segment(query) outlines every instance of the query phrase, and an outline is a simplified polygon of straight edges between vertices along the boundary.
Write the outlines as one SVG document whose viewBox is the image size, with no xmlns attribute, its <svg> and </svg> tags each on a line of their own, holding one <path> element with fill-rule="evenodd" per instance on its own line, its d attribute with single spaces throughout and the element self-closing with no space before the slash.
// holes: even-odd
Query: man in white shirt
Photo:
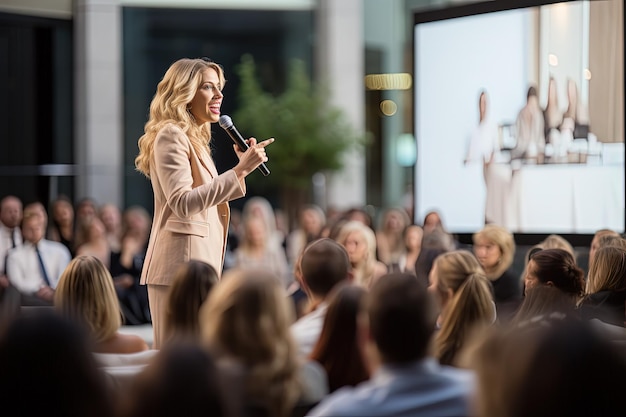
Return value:
<svg viewBox="0 0 626 417">
<path fill-rule="evenodd" d="M 343 247 L 332 239 L 324 238 L 312 242 L 306 247 L 302 255 L 301 263 L 302 279 L 301 286 L 307 294 L 312 311 L 302 317 L 291 326 L 291 331 L 297 345 L 299 355 L 304 358 L 309 356 L 317 342 L 322 329 L 327 307 L 326 299 L 334 287 L 339 283 L 351 279 L 350 264 L 347 252 Z"/>
<path fill-rule="evenodd" d="M 5 261 L 9 250 L 22 243 L 22 238 L 20 228 L 19 228 L 22 218 L 23 209 L 21 200 L 14 196 L 10 195 L 0 199 L 0 327 L 11 319 L 19 310 L 20 296 L 16 289 L 11 285 L 6 275 L 5 266 Z"/>
<path fill-rule="evenodd" d="M 44 236 L 46 228 L 46 218 L 36 213 L 31 213 L 22 220 L 22 235 L 25 241 L 22 245 L 10 250 L 6 262 L 7 275 L 12 285 L 21 293 L 22 305 L 52 305 L 54 290 L 62 273 L 71 260 L 71 256 L 67 248 L 61 243 L 45 240 Z"/>
<path fill-rule="evenodd" d="M 22 238 L 19 226 L 22 220 L 23 206 L 21 200 L 14 196 L 5 196 L 0 202 L 0 276 L 3 276 L 5 271 L 5 259 L 8 251 L 22 243 Z"/>
</svg>

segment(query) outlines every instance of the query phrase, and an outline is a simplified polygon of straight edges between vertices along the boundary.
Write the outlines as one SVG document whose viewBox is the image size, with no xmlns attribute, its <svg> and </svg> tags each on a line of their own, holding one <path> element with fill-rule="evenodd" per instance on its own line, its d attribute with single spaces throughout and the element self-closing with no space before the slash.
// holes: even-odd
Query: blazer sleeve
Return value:
<svg viewBox="0 0 626 417">
<path fill-rule="evenodd" d="M 239 181 L 234 171 L 229 170 L 201 185 L 193 188 L 194 179 L 192 174 L 191 159 L 194 152 L 190 141 L 186 134 L 177 127 L 167 126 L 156 136 L 154 147 L 154 172 L 158 178 L 168 205 L 176 216 L 183 218 L 199 213 L 209 207 L 230 201 L 245 196 L 245 183 Z"/>
</svg>

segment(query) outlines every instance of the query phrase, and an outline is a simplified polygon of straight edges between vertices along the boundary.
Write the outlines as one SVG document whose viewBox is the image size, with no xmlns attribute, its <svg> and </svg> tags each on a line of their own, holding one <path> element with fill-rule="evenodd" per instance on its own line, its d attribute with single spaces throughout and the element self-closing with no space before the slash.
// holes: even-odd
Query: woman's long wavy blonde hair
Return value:
<svg viewBox="0 0 626 417">
<path fill-rule="evenodd" d="M 284 417 L 289 415 L 300 396 L 302 389 L 299 377 L 299 368 L 295 345 L 290 332 L 290 326 L 294 318 L 293 309 L 277 278 L 267 273 L 235 269 L 227 271 L 212 291 L 200 310 L 201 341 L 210 350 L 219 357 L 226 359 L 234 359 L 246 369 L 245 391 L 251 404 L 266 409 L 269 416 Z"/>
<path fill-rule="evenodd" d="M 193 147 L 198 153 L 208 145 L 211 137 L 210 124 L 198 125 L 187 107 L 194 97 L 202 82 L 202 72 L 206 69 L 211 68 L 217 72 L 220 83 L 219 88 L 222 90 L 226 81 L 222 67 L 218 64 L 204 59 L 190 59 L 184 58 L 173 63 L 157 86 L 157 90 L 151 102 L 149 119 L 144 127 L 144 135 L 138 140 L 139 153 L 135 160 L 136 169 L 150 178 L 150 162 L 152 158 L 155 137 L 160 129 L 168 123 L 174 124 L 183 130 L 190 140 Z"/>
<path fill-rule="evenodd" d="M 443 321 L 434 341 L 435 345 L 435 355 L 442 364 L 456 364 L 457 356 L 471 337 L 472 332 L 492 324 L 495 320 L 495 307 L 490 284 L 481 265 L 471 252 L 464 250 L 457 250 L 440 255 L 434 262 L 436 269 L 438 281 L 437 290 L 442 296 L 452 290 L 452 296 L 444 308 Z"/>
</svg>

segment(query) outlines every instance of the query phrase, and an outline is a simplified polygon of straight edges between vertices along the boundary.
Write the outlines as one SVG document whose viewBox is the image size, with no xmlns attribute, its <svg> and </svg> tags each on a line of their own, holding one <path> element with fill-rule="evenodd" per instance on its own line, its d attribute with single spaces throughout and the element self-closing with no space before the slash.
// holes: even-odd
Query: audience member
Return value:
<svg viewBox="0 0 626 417">
<path fill-rule="evenodd" d="M 522 292 L 519 279 L 510 268 L 513 262 L 515 251 L 515 244 L 512 233 L 500 226 L 489 224 L 473 235 L 473 250 L 487 277 L 491 281 L 494 291 L 494 295 L 499 320 L 508 320 L 518 308 L 521 301 Z"/>
<path fill-rule="evenodd" d="M 399 270 L 399 265 L 400 259 L 406 252 L 404 237 L 404 230 L 411 222 L 405 210 L 400 208 L 388 208 L 383 213 L 379 225 L 375 233 L 376 241 L 377 256 L 380 261 L 386 265 L 389 270 L 394 271 Z"/>
<path fill-rule="evenodd" d="M 76 247 L 75 256 L 86 255 L 90 255 L 97 258 L 108 268 L 110 268 L 111 258 L 111 249 L 107 238 L 105 226 L 99 218 L 94 216 L 84 221 L 79 225 L 77 235 L 82 243 L 81 245 Z"/>
<path fill-rule="evenodd" d="M 368 288 L 378 279 L 387 272 L 387 266 L 376 259 L 376 240 L 374 231 L 358 221 L 349 221 L 342 226 L 337 237 L 336 241 L 343 246 L 347 251 L 352 269 L 354 283 Z"/>
<path fill-rule="evenodd" d="M 91 222 L 92 218 L 97 217 L 97 204 L 93 198 L 86 197 L 79 200 L 76 205 L 75 211 L 74 226 L 76 231 L 82 230 L 82 226 Z M 74 250 L 84 243 L 86 236 L 79 233 L 77 233 L 74 238 Z"/>
<path fill-rule="evenodd" d="M 526 289 L 524 298 L 519 308 L 511 322 L 515 326 L 522 327 L 531 324 L 535 321 L 549 317 L 555 314 L 559 317 L 565 316 L 576 317 L 579 315 L 575 312 L 576 304 L 576 300 L 567 293 L 552 285 L 539 285 Z"/>
<path fill-rule="evenodd" d="M 277 249 L 284 249 L 284 242 L 286 237 L 281 234 L 277 228 L 276 217 L 271 204 L 266 198 L 259 196 L 254 196 L 256 197 L 249 198 L 244 205 L 242 213 L 242 225 L 246 223 L 247 219 L 253 217 L 261 220 L 265 226 L 266 233 L 268 237 L 268 245 L 273 246 Z"/>
<path fill-rule="evenodd" d="M 394 273 L 385 276 L 374 284 L 366 298 L 359 323 L 362 338 L 377 353 L 378 359 L 368 358 L 374 363 L 380 361 L 381 365 L 374 370 L 371 379 L 355 387 L 344 387 L 325 398 L 309 415 L 316 416 L 470 416 L 470 396 L 473 390 L 473 379 L 470 372 L 436 364 L 436 359 L 428 357 L 428 350 L 435 327 L 436 317 L 434 302 L 425 285 L 410 274 Z"/>
<path fill-rule="evenodd" d="M 77 256 L 70 263 L 61 276 L 54 299 L 55 309 L 65 316 L 87 327 L 94 342 L 93 351 L 97 353 L 132 353 L 147 350 L 148 346 L 139 336 L 123 334 L 118 331 L 121 325 L 121 312 L 110 273 L 100 260 L 92 256 Z"/>
<path fill-rule="evenodd" d="M 434 294 L 440 313 L 437 323 L 439 329 L 435 336 L 435 356 L 441 364 L 450 365 L 456 365 L 457 355 L 468 341 L 471 333 L 496 322 L 496 314 L 491 285 L 479 263 L 471 252 L 463 250 L 459 250 L 442 254 L 435 259 L 430 275 L 430 285 L 429 290 Z"/>
<path fill-rule="evenodd" d="M 619 233 L 615 231 L 608 229 L 600 229 L 595 233 L 591 243 L 589 253 L 589 257 L 588 261 L 590 266 L 593 259 L 595 252 L 598 248 L 599 240 L 602 236 L 608 235 L 613 236 L 620 237 Z"/>
<path fill-rule="evenodd" d="M 200 311 L 201 338 L 203 343 L 215 356 L 222 371 L 228 374 L 241 375 L 245 408 L 248 414 L 256 416 L 284 417 L 290 415 L 299 401 L 305 403 L 318 401 L 327 392 L 326 377 L 321 367 L 306 366 L 306 370 L 299 365 L 295 346 L 289 331 L 289 326 L 293 318 L 292 309 L 284 290 L 273 275 L 242 270 L 229 270 L 211 292 Z"/>
<path fill-rule="evenodd" d="M 58 316 L 46 308 L 17 318 L 0 341 L 0 387 L 3 415 L 20 416 L 75 417 L 109 417 L 113 415 L 113 409 L 103 374 L 99 373 L 86 336 L 81 327 Z"/>
<path fill-rule="evenodd" d="M 423 223 L 423 227 L 425 235 L 429 234 L 434 231 L 437 230 L 441 231 L 445 231 L 445 229 L 442 222 L 441 217 L 437 211 L 430 211 L 425 215 Z"/>
<path fill-rule="evenodd" d="M 405 251 L 399 259 L 398 267 L 400 272 L 415 273 L 415 265 L 422 248 L 423 230 L 420 226 L 412 224 L 404 228 L 403 236 L 403 240 L 405 248 Z"/>
<path fill-rule="evenodd" d="M 333 392 L 344 386 L 355 386 L 369 378 L 369 374 L 363 353 L 357 340 L 357 318 L 359 310 L 367 292 L 363 287 L 346 284 L 339 284 L 329 297 L 328 306 L 321 333 L 309 359 L 319 362 L 324 368 L 327 374 L 329 391 Z"/>
<path fill-rule="evenodd" d="M 521 329 L 517 328 L 499 329 L 484 337 L 472 361 L 476 371 L 478 384 L 476 408 L 472 414 L 478 417 L 548 417 L 559 416 L 578 417 L 619 415 L 623 407 L 622 395 L 626 387 L 626 378 L 610 376 L 626 375 L 626 366 L 623 354 L 617 352 L 614 346 L 583 321 L 554 316 L 534 323 Z"/>
<path fill-rule="evenodd" d="M 21 201 L 18 197 L 12 196 L 7 196 L 0 200 L 0 280 L 5 272 L 5 261 L 9 250 L 14 248 L 22 243 L 22 235 L 20 230 L 20 226 L 23 215 L 23 206 Z M 5 286 L 9 283 L 5 282 Z"/>
<path fill-rule="evenodd" d="M 234 254 L 234 268 L 240 268 L 254 270 L 261 270 L 269 273 L 277 277 L 284 288 L 288 287 L 292 280 L 291 274 L 289 274 L 287 261 L 284 249 L 280 246 L 276 244 L 272 244 L 272 231 L 267 228 L 267 224 L 262 217 L 252 215 L 244 218 L 243 233 L 240 237 L 239 245 Z"/>
<path fill-rule="evenodd" d="M 20 225 L 23 213 L 21 200 L 14 196 L 7 196 L 0 200 L 0 332 L 11 320 L 19 309 L 20 301 L 20 296 L 18 291 L 10 282 L 6 275 L 5 263 L 9 250 L 21 244 L 22 240 Z"/>
<path fill-rule="evenodd" d="M 7 275 L 12 285 L 21 293 L 21 305 L 51 306 L 59 278 L 70 261 L 71 255 L 65 246 L 59 243 L 44 239 L 47 221 L 38 214 L 32 213 L 22 221 L 22 235 L 24 239 L 24 244 L 10 250 L 6 260 Z"/>
<path fill-rule="evenodd" d="M 101 206 L 99 210 L 99 217 L 105 228 L 106 237 L 111 251 L 115 252 L 119 252 L 121 248 L 121 240 L 123 231 L 122 228 L 122 214 L 118 206 L 114 204 L 108 203 Z"/>
<path fill-rule="evenodd" d="M 219 278 L 214 268 L 206 262 L 195 260 L 190 260 L 179 267 L 170 290 L 167 315 L 165 340 L 177 342 L 181 340 L 195 342 L 200 341 L 199 310 L 212 289 L 218 283 Z"/>
<path fill-rule="evenodd" d="M 447 233 L 441 230 L 434 230 L 428 234 L 424 234 L 422 241 L 422 247 L 418 256 L 415 262 L 415 276 L 427 286 L 429 285 L 429 276 L 435 259 L 440 255 L 455 249 L 454 243 L 452 237 Z"/>
<path fill-rule="evenodd" d="M 321 237 L 323 229 L 326 224 L 326 218 L 322 209 L 315 205 L 307 205 L 300 210 L 298 227 L 289 234 L 287 240 L 287 253 L 289 264 L 294 266 L 296 261 L 306 246 L 313 241 Z"/>
<path fill-rule="evenodd" d="M 526 290 L 541 285 L 546 285 L 553 286 L 568 294 L 577 302 L 583 294 L 584 288 L 584 272 L 577 266 L 573 257 L 570 253 L 562 249 L 545 249 L 534 253 L 530 258 L 526 271 L 526 275 L 524 281 Z"/>
<path fill-rule="evenodd" d="M 579 309 L 582 318 L 587 320 L 596 318 L 606 323 L 624 327 L 626 319 L 626 247 L 608 246 L 599 248 L 596 252 L 589 269 L 587 284 L 585 295 L 580 304 Z"/>
<path fill-rule="evenodd" d="M 308 295 L 310 312 L 299 319 L 290 327 L 300 357 L 305 358 L 310 355 L 319 338 L 328 306 L 328 298 L 334 287 L 340 283 L 351 281 L 349 256 L 343 246 L 328 238 L 322 238 L 311 243 L 304 250 L 300 264 L 302 275 L 301 287 Z"/>
<path fill-rule="evenodd" d="M 52 202 L 51 209 L 51 223 L 48 232 L 49 240 L 59 242 L 66 246 L 73 257 L 75 249 L 74 243 L 75 241 L 75 215 L 72 203 L 66 196 L 60 196 Z"/>
<path fill-rule="evenodd" d="M 120 417 L 162 417 L 181 416 L 190 417 L 213 416 L 232 417 L 242 415 L 234 411 L 234 401 L 228 402 L 226 398 L 234 398 L 234 391 L 238 388 L 232 384 L 225 387 L 213 359 L 203 348 L 191 343 L 174 343 L 163 348 L 155 358 L 135 379 L 127 392 L 123 394 Z"/>
<path fill-rule="evenodd" d="M 151 322 L 151 318 L 148 300 L 147 286 L 140 284 L 141 273 L 147 248 L 151 225 L 151 217 L 145 209 L 139 206 L 131 206 L 124 211 L 122 224 L 123 230 L 121 244 L 121 252 L 111 252 L 111 263 L 109 268 L 113 279 L 116 291 L 124 317 L 125 324 L 132 325 L 139 325 Z"/>
</svg>

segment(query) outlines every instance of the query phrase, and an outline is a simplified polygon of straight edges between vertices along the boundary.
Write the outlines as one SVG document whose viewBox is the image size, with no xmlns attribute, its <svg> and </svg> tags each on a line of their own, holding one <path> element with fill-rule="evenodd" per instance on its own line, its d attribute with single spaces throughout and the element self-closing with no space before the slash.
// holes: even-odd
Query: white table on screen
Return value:
<svg viewBox="0 0 626 417">
<path fill-rule="evenodd" d="M 506 201 L 502 208 L 504 214 L 502 224 L 510 230 L 525 233 L 543 233 L 547 231 L 557 233 L 593 233 L 600 228 L 611 228 L 619 231 L 624 229 L 625 206 L 624 201 L 624 165 L 595 166 L 580 164 L 553 164 L 551 165 L 524 165 L 519 169 L 511 171 L 511 180 Z"/>
</svg>

